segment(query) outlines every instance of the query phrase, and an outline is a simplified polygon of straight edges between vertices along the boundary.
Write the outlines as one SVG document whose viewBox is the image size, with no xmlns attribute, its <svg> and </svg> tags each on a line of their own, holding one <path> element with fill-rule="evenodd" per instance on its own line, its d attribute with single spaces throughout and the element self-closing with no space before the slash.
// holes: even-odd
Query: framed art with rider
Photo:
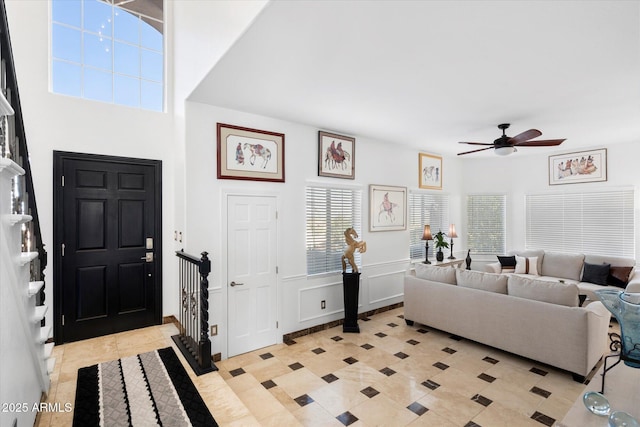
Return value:
<svg viewBox="0 0 640 427">
<path fill-rule="evenodd" d="M 335 134 L 323 131 L 319 131 L 318 136 L 318 176 L 333 177 L 347 179 L 355 179 L 355 138 Z"/>
</svg>

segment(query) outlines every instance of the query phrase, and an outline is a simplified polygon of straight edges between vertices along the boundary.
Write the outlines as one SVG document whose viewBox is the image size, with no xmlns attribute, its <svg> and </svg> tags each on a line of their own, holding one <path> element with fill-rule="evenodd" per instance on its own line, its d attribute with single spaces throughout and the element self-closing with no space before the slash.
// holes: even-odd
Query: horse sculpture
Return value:
<svg viewBox="0 0 640 427">
<path fill-rule="evenodd" d="M 271 151 L 267 148 L 260 144 L 256 144 L 244 143 L 243 148 L 245 150 L 249 149 L 251 153 L 249 157 L 249 161 L 252 166 L 254 165 L 257 155 L 263 159 L 262 168 L 264 169 L 271 158 Z"/>
<path fill-rule="evenodd" d="M 355 239 L 359 237 L 356 231 L 352 228 L 347 228 L 344 233 L 345 239 L 347 246 L 341 259 L 342 263 L 343 272 L 346 272 L 346 262 L 347 260 L 352 269 L 352 272 L 356 273 L 358 272 L 358 268 L 354 260 L 354 254 L 357 249 L 360 254 L 366 252 L 366 241 L 358 241 Z"/>
</svg>

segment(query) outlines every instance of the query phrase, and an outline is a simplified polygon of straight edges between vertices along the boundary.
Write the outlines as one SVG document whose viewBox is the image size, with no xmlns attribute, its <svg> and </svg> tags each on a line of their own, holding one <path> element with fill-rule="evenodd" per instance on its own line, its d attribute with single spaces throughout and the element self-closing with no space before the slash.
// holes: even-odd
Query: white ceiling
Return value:
<svg viewBox="0 0 640 427">
<path fill-rule="evenodd" d="M 513 136 L 532 127 L 542 131 L 542 139 L 568 138 L 560 147 L 520 148 L 517 154 L 565 151 L 620 142 L 640 142 L 640 1 L 274 1 L 268 4 L 254 22 L 190 95 L 190 100 L 311 125 L 320 129 L 412 146 L 424 151 L 447 155 L 479 147 L 457 144 L 461 141 L 491 142 L 501 135 L 498 123 L 512 123 L 506 135 Z M 465 157 L 491 155 L 492 150 Z"/>
</svg>

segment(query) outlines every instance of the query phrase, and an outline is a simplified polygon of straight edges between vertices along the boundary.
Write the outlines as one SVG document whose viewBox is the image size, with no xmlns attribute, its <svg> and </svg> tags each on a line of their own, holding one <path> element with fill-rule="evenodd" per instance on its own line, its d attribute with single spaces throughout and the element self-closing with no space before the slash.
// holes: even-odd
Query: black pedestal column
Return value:
<svg viewBox="0 0 640 427">
<path fill-rule="evenodd" d="M 360 331 L 357 320 L 358 318 L 358 308 L 359 286 L 360 272 L 350 273 L 343 272 L 343 287 L 344 301 L 345 317 L 343 327 L 343 332 L 350 332 L 359 333 Z"/>
</svg>

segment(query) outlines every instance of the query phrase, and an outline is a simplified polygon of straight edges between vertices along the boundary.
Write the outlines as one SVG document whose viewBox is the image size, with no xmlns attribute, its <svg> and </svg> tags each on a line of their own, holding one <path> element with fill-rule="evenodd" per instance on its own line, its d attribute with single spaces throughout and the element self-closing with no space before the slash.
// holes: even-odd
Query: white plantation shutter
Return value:
<svg viewBox="0 0 640 427">
<path fill-rule="evenodd" d="M 410 240 L 410 259 L 425 258 L 425 241 L 421 240 L 424 229 L 424 225 L 430 225 L 432 235 L 441 230 L 446 233 L 449 231 L 449 194 L 413 192 L 409 194 L 409 218 Z M 434 254 L 433 240 L 429 244 L 429 252 L 432 257 Z"/>
<path fill-rule="evenodd" d="M 506 195 L 502 194 L 476 194 L 467 196 L 467 247 L 475 254 L 501 254 L 505 253 L 506 247 Z"/>
<path fill-rule="evenodd" d="M 627 189 L 605 190 L 586 193 L 567 193 L 533 194 L 526 196 L 526 247 L 532 249 L 541 249 L 560 252 L 575 252 L 599 255 L 611 255 L 629 257 L 635 257 L 634 189 Z"/>
<path fill-rule="evenodd" d="M 346 246 L 344 232 L 348 228 L 354 228 L 358 234 L 362 235 L 361 204 L 362 192 L 358 189 L 315 187 L 306 187 L 306 239 L 307 275 L 342 271 L 341 258 Z M 361 266 L 361 255 L 356 251 L 354 258 L 357 265 Z"/>
</svg>

